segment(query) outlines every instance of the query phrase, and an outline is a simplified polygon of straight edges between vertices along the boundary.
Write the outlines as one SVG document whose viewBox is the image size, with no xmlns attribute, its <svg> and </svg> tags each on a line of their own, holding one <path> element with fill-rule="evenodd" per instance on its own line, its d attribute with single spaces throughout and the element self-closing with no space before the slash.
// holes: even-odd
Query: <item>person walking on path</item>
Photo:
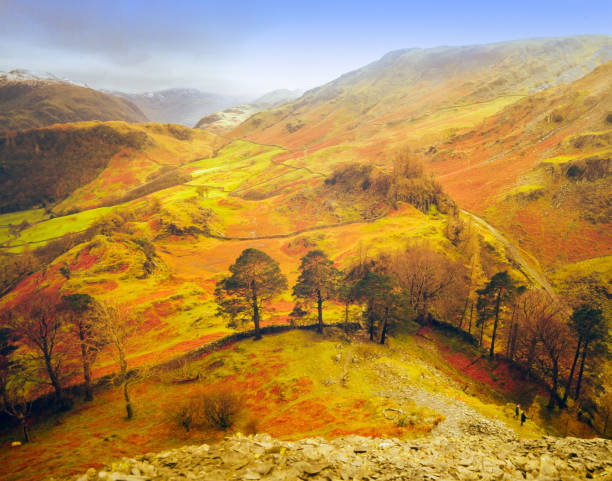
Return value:
<svg viewBox="0 0 612 481">
<path fill-rule="evenodd" d="M 520 408 L 520 404 L 516 404 L 515 409 L 515 419 L 517 419 L 519 418 Z"/>
<path fill-rule="evenodd" d="M 527 418 L 525 413 L 523 410 L 521 413 L 521 425 L 522 427 Z"/>
</svg>

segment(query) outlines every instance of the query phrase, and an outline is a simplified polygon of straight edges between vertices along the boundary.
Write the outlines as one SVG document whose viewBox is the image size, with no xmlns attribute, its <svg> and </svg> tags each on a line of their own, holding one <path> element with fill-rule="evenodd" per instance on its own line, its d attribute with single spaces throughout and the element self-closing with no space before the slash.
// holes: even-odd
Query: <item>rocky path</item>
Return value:
<svg viewBox="0 0 612 481">
<path fill-rule="evenodd" d="M 274 439 L 265 433 L 247 437 L 236 434 L 215 445 L 188 446 L 156 454 L 151 453 L 137 458 L 125 458 L 99 471 L 92 469 L 78 477 L 76 481 L 172 481 L 195 480 L 210 481 L 243 480 L 294 481 L 298 480 L 329 481 L 382 481 L 389 480 L 421 481 L 534 480 L 543 481 L 612 480 L 612 441 L 600 439 L 554 438 L 520 439 L 504 423 L 488 419 L 464 403 L 411 385 L 388 366 L 382 363 L 376 368 L 376 373 L 390 390 L 378 394 L 400 404 L 410 402 L 429 407 L 446 417 L 428 436 L 414 440 L 374 439 L 352 436 L 331 440 L 312 438 L 291 442 Z M 442 374 L 439 382 L 446 382 Z"/>
<path fill-rule="evenodd" d="M 425 406 L 444 416 L 444 420 L 435 426 L 432 431 L 434 435 L 450 437 L 458 437 L 468 434 L 494 434 L 508 440 L 512 440 L 516 437 L 514 431 L 500 421 L 490 420 L 463 402 L 438 393 L 434 393 L 410 383 L 408 379 L 394 373 L 392 369 L 387 369 L 384 364 L 379 366 L 377 373 L 379 377 L 390 389 L 377 394 L 382 397 L 395 401 L 400 404 L 413 401 L 416 405 Z M 441 379 L 440 383 L 449 382 L 449 379 Z"/>
</svg>

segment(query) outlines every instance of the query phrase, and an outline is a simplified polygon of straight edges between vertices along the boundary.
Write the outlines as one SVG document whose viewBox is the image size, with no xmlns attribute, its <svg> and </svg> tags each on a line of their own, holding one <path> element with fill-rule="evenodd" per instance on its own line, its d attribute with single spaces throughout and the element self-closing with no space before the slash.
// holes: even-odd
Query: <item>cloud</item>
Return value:
<svg viewBox="0 0 612 481">
<path fill-rule="evenodd" d="M 45 2 L 30 0 L 21 0 L 2 4 L 4 11 L 0 24 L 2 37 L 29 38 L 32 43 L 67 51 L 106 58 L 119 66 L 124 66 L 144 63 L 160 52 L 179 52 L 185 48 L 209 53 L 221 50 L 226 43 L 214 45 L 206 29 L 194 28 L 194 19 L 185 11 L 177 11 L 173 13 L 172 9 L 162 9 L 160 4 L 155 2 L 143 2 L 83 1 L 60 0 Z"/>
<path fill-rule="evenodd" d="M 262 92 L 276 88 L 311 88 L 377 59 L 389 51 L 400 48 L 483 43 L 524 37 L 609 31 L 610 2 L 585 2 L 578 8 L 558 8 L 558 2 L 543 0 L 535 5 L 529 0 L 516 0 L 510 6 L 501 2 L 464 1 L 400 2 L 396 0 L 380 0 L 375 3 L 362 0 L 292 2 L 285 0 L 264 0 L 253 2 L 233 0 L 0 0 L 0 70 L 23 68 L 46 71 L 100 88 L 136 90 L 184 86 L 228 93 Z M 578 0 L 563 0 L 561 6 L 573 5 Z"/>
</svg>

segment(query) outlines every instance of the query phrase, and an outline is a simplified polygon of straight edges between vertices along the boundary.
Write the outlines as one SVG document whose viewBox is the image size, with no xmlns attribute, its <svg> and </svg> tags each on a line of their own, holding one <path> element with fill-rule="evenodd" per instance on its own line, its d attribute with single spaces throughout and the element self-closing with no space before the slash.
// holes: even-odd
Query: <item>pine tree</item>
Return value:
<svg viewBox="0 0 612 481">
<path fill-rule="evenodd" d="M 257 249 L 249 248 L 244 250 L 230 268 L 231 275 L 219 281 L 215 291 L 215 295 L 218 306 L 218 314 L 229 317 L 233 320 L 240 315 L 248 314 L 254 324 L 256 340 L 261 338 L 260 324 L 261 314 L 264 303 L 279 294 L 287 288 L 287 280 L 280 270 L 279 264 L 265 253 Z"/>
<path fill-rule="evenodd" d="M 314 250 L 309 252 L 301 259 L 300 274 L 296 284 L 293 289 L 293 296 L 297 299 L 317 301 L 318 320 L 317 332 L 323 333 L 323 315 L 322 310 L 323 302 L 336 297 L 338 289 L 341 274 L 339 270 L 334 267 L 333 263 L 322 250 Z"/>
<path fill-rule="evenodd" d="M 509 303 L 515 296 L 519 288 L 514 281 L 509 275 L 507 271 L 502 271 L 494 275 L 484 288 L 477 291 L 479 296 L 478 303 L 478 308 L 480 316 L 480 322 L 484 322 L 492 316 L 494 316 L 494 322 L 489 355 L 491 359 L 494 357 L 494 350 L 497 331 L 499 323 L 499 314 L 503 305 Z"/>
</svg>

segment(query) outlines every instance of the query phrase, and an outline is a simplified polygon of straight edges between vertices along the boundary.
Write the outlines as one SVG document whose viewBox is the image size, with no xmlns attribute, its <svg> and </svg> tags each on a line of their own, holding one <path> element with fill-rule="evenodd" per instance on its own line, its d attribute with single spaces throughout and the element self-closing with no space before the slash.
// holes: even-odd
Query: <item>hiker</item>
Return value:
<svg viewBox="0 0 612 481">
<path fill-rule="evenodd" d="M 527 418 L 525 413 L 523 410 L 521 413 L 521 425 L 522 427 Z"/>
<path fill-rule="evenodd" d="M 516 404 L 515 409 L 515 419 L 517 419 L 519 418 L 520 408 L 520 404 Z"/>
</svg>

